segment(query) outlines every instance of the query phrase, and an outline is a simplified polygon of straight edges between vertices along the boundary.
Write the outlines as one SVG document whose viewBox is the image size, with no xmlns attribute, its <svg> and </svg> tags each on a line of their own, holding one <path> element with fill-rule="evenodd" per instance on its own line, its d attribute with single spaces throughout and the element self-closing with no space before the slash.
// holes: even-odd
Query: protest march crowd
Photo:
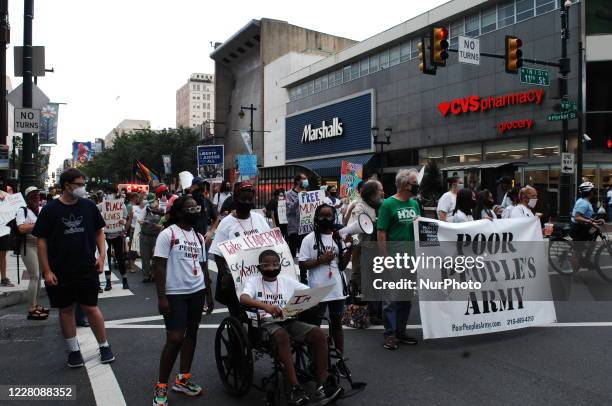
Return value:
<svg viewBox="0 0 612 406">
<path fill-rule="evenodd" d="M 343 325 L 361 328 L 371 325 L 384 325 L 382 347 L 396 351 L 400 345 L 417 345 L 417 339 L 406 334 L 412 301 L 365 302 L 358 304 L 363 269 L 360 260 L 362 242 L 415 242 L 414 221 L 425 215 L 419 192 L 419 174 L 416 170 L 400 169 L 395 178 L 396 191 L 385 190 L 376 178 L 359 182 L 354 200 L 339 197 L 336 185 L 312 192 L 307 175 L 298 173 L 290 190 L 277 189 L 263 211 L 255 209 L 255 186 L 246 181 L 211 185 L 204 178 L 194 177 L 191 186 L 174 192 L 163 184 L 141 192 L 129 192 L 115 186 L 100 190 L 86 190 L 86 176 L 77 169 L 70 168 L 60 176 L 61 195 L 54 190 L 47 194 L 33 186 L 26 189 L 22 196 L 3 189 L 0 199 L 14 201 L 16 217 L 7 224 L 11 231 L 0 238 L 0 266 L 3 287 L 12 285 L 6 274 L 6 252 L 16 248 L 23 258 L 29 277 L 27 319 L 44 321 L 51 311 L 38 301 L 42 277 L 51 306 L 59 309 L 60 328 L 67 347 L 69 368 L 83 367 L 84 363 L 76 336 L 76 326 L 90 326 L 99 344 L 101 363 L 112 363 L 115 359 L 106 335 L 103 315 L 98 305 L 98 294 L 113 289 L 110 270 L 114 267 L 122 277 L 122 289 L 128 289 L 127 272 L 137 272 L 133 262 L 138 255 L 141 260 L 142 283 L 155 283 L 159 313 L 163 316 L 167 334 L 161 354 L 152 405 L 168 405 L 168 389 L 194 397 L 203 391 L 190 375 L 202 313 L 211 314 L 216 302 L 226 305 L 231 316 L 241 318 L 246 311 L 262 320 L 261 326 L 274 340 L 288 386 L 288 404 L 295 405 L 332 403 L 343 390 L 328 372 L 327 336 L 321 328 L 322 320 L 328 319 L 330 339 L 341 354 L 345 350 Z M 476 192 L 464 186 L 464 178 L 450 178 L 448 191 L 439 198 L 435 215 L 439 221 L 454 224 L 541 216 L 533 212 L 539 192 L 531 186 L 514 187 L 510 178 L 498 180 L 505 194 L 499 202 L 488 189 Z M 588 240 L 590 229 L 602 225 L 592 207 L 593 185 L 587 182 L 580 185 L 580 197 L 573 207 L 571 236 L 575 240 Z M 305 342 L 313 356 L 316 392 L 308 395 L 301 385 L 293 365 L 291 341 Z M 262 246 L 275 228 L 282 234 L 281 244 L 257 250 L 252 269 L 236 269 L 228 259 L 246 248 L 235 241 Z M 292 317 L 280 317 L 296 291 L 312 289 L 321 294 L 317 305 Z M 354 227 L 363 217 L 372 220 L 374 233 Z M 214 287 L 209 272 L 209 261 L 215 264 L 217 275 Z M 170 381 L 172 370 L 179 353 L 179 373 Z M 542 233 L 550 234 L 548 219 L 541 219 Z"/>
</svg>

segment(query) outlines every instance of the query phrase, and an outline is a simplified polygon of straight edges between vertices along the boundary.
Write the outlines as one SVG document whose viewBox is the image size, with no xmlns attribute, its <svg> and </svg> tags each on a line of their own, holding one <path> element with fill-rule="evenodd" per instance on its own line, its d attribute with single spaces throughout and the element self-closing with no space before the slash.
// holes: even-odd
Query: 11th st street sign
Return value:
<svg viewBox="0 0 612 406">
<path fill-rule="evenodd" d="M 529 68 L 521 67 L 519 73 L 521 83 L 526 84 L 544 86 L 550 86 L 549 71 L 541 69 Z"/>
</svg>

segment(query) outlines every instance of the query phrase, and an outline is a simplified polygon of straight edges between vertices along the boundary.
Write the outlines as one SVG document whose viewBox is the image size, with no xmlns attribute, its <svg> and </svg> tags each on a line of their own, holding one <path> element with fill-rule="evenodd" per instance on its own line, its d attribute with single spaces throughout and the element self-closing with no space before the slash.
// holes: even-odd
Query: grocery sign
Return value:
<svg viewBox="0 0 612 406">
<path fill-rule="evenodd" d="M 438 104 L 438 109 L 444 118 L 450 113 L 455 116 L 477 111 L 484 112 L 488 110 L 502 108 L 513 105 L 520 104 L 541 104 L 543 99 L 544 93 L 544 89 L 533 89 L 527 91 L 508 94 L 496 97 L 494 96 L 482 97 L 473 95 L 468 97 L 455 99 L 451 101 L 444 101 Z"/>
</svg>

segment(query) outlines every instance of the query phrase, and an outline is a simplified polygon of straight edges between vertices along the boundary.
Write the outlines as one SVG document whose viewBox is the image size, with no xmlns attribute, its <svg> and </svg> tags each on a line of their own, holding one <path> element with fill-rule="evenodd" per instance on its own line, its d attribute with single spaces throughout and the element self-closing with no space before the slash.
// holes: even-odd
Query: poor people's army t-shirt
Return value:
<svg viewBox="0 0 612 406">
<path fill-rule="evenodd" d="M 416 200 L 411 198 L 406 201 L 402 201 L 392 196 L 384 200 L 380 208 L 377 223 L 377 229 L 380 231 L 387 231 L 387 241 L 414 241 L 414 234 L 413 223 L 414 219 L 420 215 L 420 209 Z"/>
<path fill-rule="evenodd" d="M 45 239 L 47 244 L 48 257 L 51 270 L 57 275 L 76 274 L 94 270 L 96 258 L 96 233 L 105 227 L 105 223 L 97 207 L 92 201 L 79 198 L 76 203 L 71 205 L 65 204 L 59 199 L 52 200 L 43 207 L 39 215 L 32 233 L 36 237 Z"/>
<path fill-rule="evenodd" d="M 301 283 L 294 278 L 289 277 L 285 275 L 278 275 L 276 281 L 266 281 L 261 277 L 252 277 L 247 279 L 241 294 L 245 294 L 258 301 L 268 304 L 284 308 L 293 295 L 296 290 L 308 289 L 309 287 Z M 263 310 L 259 310 L 261 319 L 272 318 L 272 315 Z M 255 313 L 249 313 L 250 318 L 256 318 Z"/>
</svg>

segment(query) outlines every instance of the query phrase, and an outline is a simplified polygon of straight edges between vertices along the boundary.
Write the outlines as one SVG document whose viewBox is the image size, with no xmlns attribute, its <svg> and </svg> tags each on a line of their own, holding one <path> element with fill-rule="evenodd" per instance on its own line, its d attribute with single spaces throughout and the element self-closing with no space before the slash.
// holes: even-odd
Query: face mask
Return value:
<svg viewBox="0 0 612 406">
<path fill-rule="evenodd" d="M 493 207 L 494 206 L 494 202 L 487 200 L 485 200 L 484 203 L 485 207 L 489 208 L 489 209 Z"/>
<path fill-rule="evenodd" d="M 369 197 L 366 201 L 367 204 L 372 207 L 372 208 L 377 209 L 381 206 L 382 202 L 382 200 L 380 199 L 369 199 Z"/>
<path fill-rule="evenodd" d="M 183 213 L 183 216 L 185 223 L 192 227 L 196 225 L 200 217 L 200 213 Z"/>
<path fill-rule="evenodd" d="M 335 197 L 337 197 L 337 192 L 333 191 L 335 192 L 330 192 L 330 196 Z"/>
<path fill-rule="evenodd" d="M 536 205 L 538 200 L 537 198 L 535 199 L 529 199 L 528 206 L 528 207 L 533 209 Z"/>
<path fill-rule="evenodd" d="M 262 267 L 258 265 L 260 272 L 264 277 L 271 278 L 271 279 L 275 278 L 279 275 L 281 271 L 281 267 L 279 266 L 276 268 L 268 268 L 264 271 Z"/>
<path fill-rule="evenodd" d="M 74 197 L 81 198 L 85 197 L 87 193 L 85 187 L 83 186 L 77 188 L 72 190 L 72 194 Z"/>
<path fill-rule="evenodd" d="M 334 225 L 334 220 L 331 218 L 316 218 L 315 221 L 315 225 L 319 230 L 324 231 L 331 229 Z"/>
<path fill-rule="evenodd" d="M 249 212 L 254 208 L 254 203 L 249 201 L 247 201 L 235 200 L 234 205 L 235 203 L 235 208 L 237 212 L 245 214 Z"/>
<path fill-rule="evenodd" d="M 309 182 L 306 178 L 306 180 L 302 180 L 301 185 L 301 186 L 303 189 L 307 189 L 309 186 Z"/>
<path fill-rule="evenodd" d="M 419 184 L 412 184 L 410 190 L 411 194 L 415 196 L 418 195 L 419 191 Z"/>
<path fill-rule="evenodd" d="M 464 188 L 464 183 L 457 183 L 457 190 L 460 190 Z"/>
</svg>

